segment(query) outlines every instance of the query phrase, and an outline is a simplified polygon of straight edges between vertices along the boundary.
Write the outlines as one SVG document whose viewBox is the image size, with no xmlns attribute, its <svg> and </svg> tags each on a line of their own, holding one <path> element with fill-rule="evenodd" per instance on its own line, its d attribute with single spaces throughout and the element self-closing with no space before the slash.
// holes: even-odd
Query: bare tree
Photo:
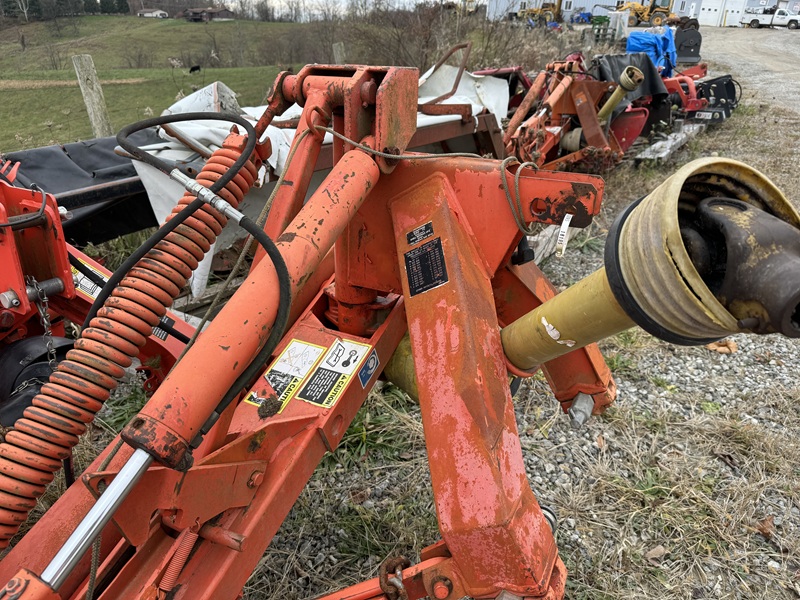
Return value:
<svg viewBox="0 0 800 600">
<path fill-rule="evenodd" d="M 252 19 L 255 17 L 255 13 L 253 5 L 251 0 L 236 0 L 235 4 L 236 8 L 237 18 L 242 19 Z"/>
<path fill-rule="evenodd" d="M 371 8 L 370 0 L 348 0 L 347 5 L 347 14 L 348 18 L 356 20 L 366 20 L 370 14 Z"/>
<path fill-rule="evenodd" d="M 301 0 L 286 0 L 285 5 L 286 10 L 285 14 L 288 21 L 293 22 L 300 22 L 301 20 L 302 7 Z"/>
<path fill-rule="evenodd" d="M 268 0 L 258 0 L 255 5 L 255 10 L 258 20 L 270 22 L 276 20 L 276 13 L 274 5 Z"/>
<path fill-rule="evenodd" d="M 30 21 L 29 20 L 28 14 L 30 7 L 30 0 L 15 0 L 15 4 L 24 17 L 26 22 Z"/>
</svg>

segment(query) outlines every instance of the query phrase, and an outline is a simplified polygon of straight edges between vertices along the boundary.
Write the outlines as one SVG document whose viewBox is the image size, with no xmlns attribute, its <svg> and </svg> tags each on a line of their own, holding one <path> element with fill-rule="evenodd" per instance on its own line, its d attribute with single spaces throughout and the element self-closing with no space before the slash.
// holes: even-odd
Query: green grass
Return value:
<svg viewBox="0 0 800 600">
<path fill-rule="evenodd" d="M 83 16 L 68 21 L 63 19 L 59 35 L 50 23 L 36 22 L 0 30 L 0 49 L 5 59 L 0 71 L 4 79 L 17 73 L 16 78 L 25 78 L 23 73 L 39 70 L 51 70 L 58 66 L 71 72 L 72 66 L 69 57 L 75 54 L 91 54 L 99 71 L 135 66 L 136 58 L 152 61 L 151 68 L 169 68 L 168 57 L 207 56 L 212 45 L 216 46 L 219 56 L 219 67 L 240 66 L 242 57 L 262 65 L 272 62 L 265 52 L 269 41 L 291 30 L 296 24 L 241 21 L 194 23 L 173 19 L 145 19 L 132 16 Z M 20 42 L 20 31 L 25 39 L 25 51 Z"/>
<path fill-rule="evenodd" d="M 0 151 L 6 152 L 58 143 L 66 143 L 93 137 L 86 109 L 78 87 L 43 87 L 39 89 L 16 90 L 3 90 L 4 103 L 0 103 L 0 120 L 4 125 L 0 134 Z M 191 79 L 180 69 L 98 71 L 101 79 L 140 78 L 146 81 L 133 84 L 107 84 L 102 87 L 113 129 L 117 130 L 125 125 L 162 112 L 173 103 L 180 92 L 187 95 L 193 91 L 191 86 L 203 84 L 203 79 Z M 239 103 L 243 106 L 260 104 L 278 72 L 278 67 L 207 69 L 203 74 L 206 84 L 219 80 L 239 94 Z M 28 72 L 29 79 L 43 79 L 42 75 L 47 75 L 56 80 L 74 79 L 74 74 L 66 71 L 52 72 Z"/>
<path fill-rule="evenodd" d="M 113 129 L 117 130 L 127 124 L 161 112 L 173 103 L 180 94 L 188 95 L 195 89 L 219 80 L 238 93 L 240 106 L 261 105 L 281 66 L 270 66 L 275 53 L 270 50 L 290 33 L 295 24 L 240 21 L 199 24 L 170 19 L 163 20 L 121 16 L 86 16 L 62 23 L 59 35 L 54 32 L 52 24 L 37 22 L 0 30 L 0 52 L 4 57 L 0 70 L 0 91 L 4 100 L 0 106 L 0 153 L 94 138 L 70 58 L 78 54 L 91 54 L 100 78 Z M 187 68 L 194 64 L 203 64 L 203 71 L 190 76 Z M 184 68 L 172 68 L 169 57 L 182 59 Z M 124 83 L 109 83 L 113 80 L 135 80 Z M 26 41 L 23 51 L 21 37 Z"/>
</svg>

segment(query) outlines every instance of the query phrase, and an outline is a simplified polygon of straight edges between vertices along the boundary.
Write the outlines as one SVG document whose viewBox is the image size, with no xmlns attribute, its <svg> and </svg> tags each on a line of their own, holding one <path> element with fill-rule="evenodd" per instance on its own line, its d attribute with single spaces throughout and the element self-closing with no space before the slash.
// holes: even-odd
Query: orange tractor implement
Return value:
<svg viewBox="0 0 800 600">
<path fill-rule="evenodd" d="M 539 74 L 509 122 L 504 138 L 507 154 L 515 156 L 524 163 L 529 163 L 546 170 L 563 170 L 581 168 L 590 172 L 600 172 L 617 164 L 644 128 L 648 115 L 647 108 L 631 108 L 612 119 L 612 112 L 627 92 L 637 88 L 644 78 L 641 72 L 633 66 L 627 68 L 618 84 L 594 80 L 587 75 L 581 55 L 575 54 L 562 61 L 552 63 Z"/>
<path fill-rule="evenodd" d="M 741 331 L 799 336 L 796 254 L 800 217 L 764 176 L 736 162 L 710 159 L 687 165 L 650 197 L 627 210 L 613 230 L 605 267 L 559 295 L 534 263 L 512 265 L 510 258 L 531 223 L 588 225 L 600 209 L 604 185 L 601 177 L 544 170 L 474 156 L 407 153 L 417 120 L 417 71 L 405 68 L 314 65 L 277 78 L 267 111 L 255 127 L 229 117 L 247 131 L 232 133 L 194 181 L 177 171 L 170 174 L 189 190 L 160 231 L 113 277 L 91 307 L 74 286 L 68 254 L 96 268 L 64 243 L 53 198 L 0 184 L 0 249 L 14 264 L 3 262 L 1 282 L 21 303 L 12 311 L 14 337 L 52 333 L 57 320 L 88 321 L 64 359 L 48 365 L 55 368 L 0 447 L 0 530 L 6 547 L 132 360 L 150 352 L 163 358 L 166 372 L 146 405 L 0 563 L 6 599 L 235 599 L 324 454 L 334 451 L 380 374 L 405 373 L 397 383 L 413 391 L 420 403 L 441 540 L 424 549 L 417 564 L 391 556 L 381 566 L 379 577 L 328 596 L 332 600 L 484 597 L 562 599 L 567 575 L 554 538 L 555 518 L 539 505 L 527 479 L 508 380 L 543 371 L 562 407 L 578 420 L 603 411 L 615 398 L 615 384 L 594 342 L 637 324 L 675 343 L 701 343 Z M 173 334 L 165 345 L 152 336 L 192 271 L 229 219 L 244 227 L 262 246 L 246 280 L 189 349 Z M 236 210 L 271 147 L 258 141 L 267 125 L 295 101 L 304 108 L 288 167 L 283 174 L 262 227 Z M 717 267 L 715 245 L 735 240 L 744 220 L 762 233 L 752 243 L 740 244 L 721 287 L 710 289 L 692 264 Z M 548 113 L 562 114 L 559 103 L 584 99 L 594 109 L 598 95 L 587 80 L 572 88 L 572 71 L 561 67 L 549 88 Z M 304 202 L 325 131 L 335 135 L 330 175 Z M 784 269 L 768 295 L 742 303 L 742 289 L 759 295 L 770 260 Z M 672 212 L 689 207 L 696 213 L 681 224 L 692 244 L 684 249 Z M 667 239 L 671 253 L 642 240 Z M 744 286 L 758 273 L 758 286 Z"/>
</svg>

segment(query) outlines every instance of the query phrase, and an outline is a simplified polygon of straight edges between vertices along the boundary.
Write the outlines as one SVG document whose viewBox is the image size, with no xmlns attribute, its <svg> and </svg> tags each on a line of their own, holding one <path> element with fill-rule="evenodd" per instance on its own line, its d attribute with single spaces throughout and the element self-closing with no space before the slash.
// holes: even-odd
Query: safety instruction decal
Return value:
<svg viewBox="0 0 800 600">
<path fill-rule="evenodd" d="M 350 381 L 359 368 L 370 349 L 369 345 L 338 338 L 333 343 L 303 385 L 296 397 L 313 404 L 327 408 L 333 406 L 346 389 Z"/>
<path fill-rule="evenodd" d="M 100 292 L 101 288 L 88 277 L 82 273 L 72 265 L 70 265 L 77 293 L 93 301 L 96 299 Z M 96 273 L 98 277 L 104 281 L 108 280 L 106 275 L 85 261 L 78 259 L 85 267 Z"/>
<path fill-rule="evenodd" d="M 286 405 L 308 376 L 326 349 L 325 347 L 298 340 L 293 338 L 283 351 L 273 363 L 265 374 L 265 378 L 276 393 L 281 404 L 280 413 Z M 251 393 L 244 401 L 259 407 L 266 399 L 258 397 L 255 393 Z"/>
<path fill-rule="evenodd" d="M 406 271 L 411 297 L 443 285 L 449 281 L 445 261 L 441 238 L 438 237 L 410 250 L 404 254 Z"/>
<path fill-rule="evenodd" d="M 366 389 L 368 383 L 380 365 L 379 358 L 376 351 L 373 349 L 366 361 L 359 371 L 358 375 L 362 388 Z"/>
</svg>

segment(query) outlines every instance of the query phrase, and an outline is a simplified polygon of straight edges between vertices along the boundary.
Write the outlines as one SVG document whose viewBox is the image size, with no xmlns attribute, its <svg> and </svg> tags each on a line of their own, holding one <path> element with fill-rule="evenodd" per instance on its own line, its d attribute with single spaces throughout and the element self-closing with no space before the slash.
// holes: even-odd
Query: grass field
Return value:
<svg viewBox="0 0 800 600">
<path fill-rule="evenodd" d="M 0 153 L 93 137 L 70 56 L 87 53 L 92 55 L 101 81 L 112 124 L 115 129 L 152 114 L 158 114 L 174 102 L 179 94 L 189 94 L 196 88 L 219 80 L 237 92 L 241 106 L 260 104 L 280 68 L 267 65 L 271 62 L 265 43 L 291 30 L 293 24 L 240 21 L 200 24 L 168 19 L 164 20 L 117 16 L 86 16 L 61 26 L 61 36 L 56 38 L 51 24 L 36 23 L 0 30 L 0 53 L 5 57 L 0 70 L 0 92 L 3 98 L 0 109 Z M 206 66 L 201 72 L 189 75 L 188 67 L 200 63 Z M 184 68 L 172 68 L 168 58 L 183 60 Z M 19 37 L 24 35 L 24 51 Z"/>
</svg>

